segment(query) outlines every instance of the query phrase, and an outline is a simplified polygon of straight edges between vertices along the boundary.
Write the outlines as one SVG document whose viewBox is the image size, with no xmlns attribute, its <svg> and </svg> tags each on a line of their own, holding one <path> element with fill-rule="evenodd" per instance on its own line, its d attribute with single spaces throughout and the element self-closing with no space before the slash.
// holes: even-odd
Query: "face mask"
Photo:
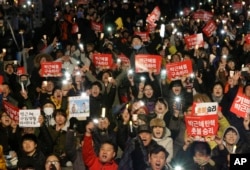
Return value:
<svg viewBox="0 0 250 170">
<path fill-rule="evenodd" d="M 142 46 L 141 45 L 137 45 L 133 47 L 135 50 L 139 50 Z"/>
<path fill-rule="evenodd" d="M 54 110 L 53 108 L 49 107 L 48 108 L 44 108 L 43 110 L 46 115 L 52 115 L 52 114 Z"/>
</svg>

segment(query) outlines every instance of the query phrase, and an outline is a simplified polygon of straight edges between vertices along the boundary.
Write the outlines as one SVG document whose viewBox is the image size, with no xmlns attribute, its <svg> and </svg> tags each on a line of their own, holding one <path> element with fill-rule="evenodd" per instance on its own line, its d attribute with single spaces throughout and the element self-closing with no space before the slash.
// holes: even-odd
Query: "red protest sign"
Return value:
<svg viewBox="0 0 250 170">
<path fill-rule="evenodd" d="M 166 64 L 166 68 L 168 77 L 170 80 L 182 77 L 183 76 L 185 76 L 193 73 L 192 65 L 192 61 L 190 60 L 184 60 L 186 61 L 172 63 Z"/>
<path fill-rule="evenodd" d="M 101 67 L 105 69 L 109 69 L 111 68 L 113 63 L 112 54 L 95 53 L 94 53 L 93 56 L 93 62 L 96 67 Z"/>
<path fill-rule="evenodd" d="M 139 54 L 135 56 L 135 71 L 136 73 L 140 73 L 145 72 L 152 71 L 157 74 L 159 74 L 161 69 L 161 64 L 162 60 L 161 56 L 157 55 L 143 54 Z"/>
<path fill-rule="evenodd" d="M 93 21 L 91 21 L 91 29 L 97 32 L 102 32 L 103 30 L 103 25 L 100 23 Z"/>
<path fill-rule="evenodd" d="M 184 16 L 188 16 L 190 14 L 191 10 L 189 7 L 185 7 L 183 10 L 183 12 Z"/>
<path fill-rule="evenodd" d="M 157 5 L 153 10 L 148 16 L 146 19 L 146 23 L 147 21 L 150 25 L 155 26 L 156 26 L 155 22 L 159 20 L 161 14 L 160 9 Z"/>
<path fill-rule="evenodd" d="M 198 11 L 194 12 L 193 17 L 193 19 L 197 20 L 201 20 L 206 22 L 212 19 L 213 15 L 211 12 L 208 12 L 204 10 L 196 10 Z"/>
<path fill-rule="evenodd" d="M 236 2 L 232 4 L 233 11 L 236 11 L 241 12 L 243 7 L 243 6 L 242 2 Z"/>
<path fill-rule="evenodd" d="M 243 94 L 242 92 L 238 91 L 238 92 L 234 100 L 232 105 L 231 106 L 230 111 L 238 116 L 243 117 L 241 118 L 246 118 L 248 113 L 249 111 L 250 113 L 250 98 Z"/>
<path fill-rule="evenodd" d="M 218 127 L 218 115 L 214 115 L 196 116 L 191 116 L 187 115 L 189 116 L 185 116 L 185 122 L 187 131 L 187 135 L 190 136 L 194 137 L 197 140 L 205 140 L 209 139 L 206 137 L 212 137 L 217 135 Z"/>
<path fill-rule="evenodd" d="M 74 23 L 72 26 L 71 30 L 71 34 L 75 34 L 79 32 L 79 28 L 77 23 Z"/>
<path fill-rule="evenodd" d="M 121 61 L 123 64 L 130 64 L 130 62 L 129 58 L 122 53 L 121 52 L 118 56 L 118 57 Z"/>
<path fill-rule="evenodd" d="M 17 69 L 17 73 L 15 74 L 20 75 L 27 74 L 25 72 L 25 68 L 23 67 L 18 67 Z"/>
<path fill-rule="evenodd" d="M 213 31 L 216 31 L 217 27 L 215 22 L 212 20 L 210 20 L 205 26 L 202 30 L 207 37 L 213 36 L 211 35 L 215 32 Z"/>
<path fill-rule="evenodd" d="M 4 80 L 4 78 L 1 74 L 0 76 L 0 84 L 2 84 Z"/>
<path fill-rule="evenodd" d="M 41 65 L 41 76 L 44 77 L 61 77 L 62 75 L 62 62 L 43 62 Z"/>
<path fill-rule="evenodd" d="M 151 33 L 155 32 L 156 28 L 156 26 L 155 25 L 147 24 L 147 30 L 150 34 Z"/>
<path fill-rule="evenodd" d="M 77 3 L 79 5 L 87 5 L 89 2 L 89 0 L 78 0 Z"/>
<path fill-rule="evenodd" d="M 3 101 L 3 106 L 6 111 L 6 112 L 10 117 L 11 119 L 17 122 L 19 121 L 19 117 L 18 112 L 19 114 L 19 108 L 6 101 Z"/>
<path fill-rule="evenodd" d="M 187 45 L 188 49 L 191 49 L 199 47 L 203 47 L 204 45 L 203 37 L 202 33 L 198 33 L 200 34 L 195 34 L 187 36 L 184 37 L 185 44 Z"/>
<path fill-rule="evenodd" d="M 139 35 L 142 39 L 143 42 L 148 42 L 149 40 L 149 32 L 134 32 L 134 35 Z"/>
<path fill-rule="evenodd" d="M 245 37 L 245 42 L 248 44 L 250 44 L 250 34 L 247 34 Z"/>
</svg>

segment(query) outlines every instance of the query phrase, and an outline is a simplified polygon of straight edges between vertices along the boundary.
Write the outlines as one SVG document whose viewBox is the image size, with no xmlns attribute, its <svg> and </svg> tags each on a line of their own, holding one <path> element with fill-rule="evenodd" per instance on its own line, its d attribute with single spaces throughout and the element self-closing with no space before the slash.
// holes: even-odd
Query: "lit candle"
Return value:
<svg viewBox="0 0 250 170">
<path fill-rule="evenodd" d="M 130 131 L 132 134 L 133 130 L 132 121 L 129 121 Z"/>
<path fill-rule="evenodd" d="M 234 71 L 230 70 L 230 77 L 233 77 L 234 75 Z"/>
<path fill-rule="evenodd" d="M 106 110 L 103 106 L 102 111 L 101 117 L 104 118 L 105 118 L 105 114 Z"/>
<path fill-rule="evenodd" d="M 129 105 L 130 104 L 126 104 L 126 109 L 128 109 Z"/>
<path fill-rule="evenodd" d="M 43 81 L 43 84 L 46 88 L 47 85 L 47 81 Z"/>
<path fill-rule="evenodd" d="M 21 82 L 21 87 L 23 93 L 24 91 L 24 86 L 23 82 Z"/>
<path fill-rule="evenodd" d="M 235 153 L 237 148 L 237 146 L 235 144 L 233 147 L 232 153 Z"/>
<path fill-rule="evenodd" d="M 81 38 L 81 34 L 79 33 L 77 35 L 79 41 Z"/>
<path fill-rule="evenodd" d="M 43 35 L 43 39 L 46 40 L 47 39 L 47 35 Z"/>
<path fill-rule="evenodd" d="M 17 65 L 17 60 L 14 60 L 14 65 Z"/>
</svg>

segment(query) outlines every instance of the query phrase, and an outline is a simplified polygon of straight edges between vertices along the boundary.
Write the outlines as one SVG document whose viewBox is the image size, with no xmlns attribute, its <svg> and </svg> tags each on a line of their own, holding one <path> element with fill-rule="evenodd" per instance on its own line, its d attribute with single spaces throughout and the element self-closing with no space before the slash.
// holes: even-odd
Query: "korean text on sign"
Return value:
<svg viewBox="0 0 250 170">
<path fill-rule="evenodd" d="M 185 116 L 185 119 L 187 131 L 188 136 L 190 136 L 194 137 L 198 139 L 204 139 L 207 137 L 211 137 L 216 135 L 218 130 L 218 115 L 208 115 L 204 116 Z"/>
<path fill-rule="evenodd" d="M 19 108 L 6 101 L 3 101 L 3 106 L 6 111 L 6 112 L 10 117 L 11 119 L 17 122 L 18 122 L 19 118 L 18 114 L 19 112 Z"/>
<path fill-rule="evenodd" d="M 181 62 L 171 63 L 166 65 L 167 75 L 170 80 L 182 77 L 182 76 L 186 76 L 193 73 L 192 64 L 191 60 L 186 60 Z"/>
<path fill-rule="evenodd" d="M 40 123 L 38 121 L 40 114 L 40 109 L 34 109 L 30 110 L 20 110 L 19 113 L 19 126 L 22 127 L 40 127 Z"/>
<path fill-rule="evenodd" d="M 160 72 L 161 66 L 161 60 L 162 62 L 161 56 L 157 55 L 139 54 L 141 55 L 136 55 L 135 58 L 135 64 L 136 70 L 135 68 L 136 73 L 147 72 L 151 71 L 157 74 L 161 73 Z"/>
<path fill-rule="evenodd" d="M 238 92 L 234 100 L 232 105 L 231 106 L 230 111 L 238 116 L 245 118 L 250 111 L 250 98 L 246 96 L 240 92 Z"/>
<path fill-rule="evenodd" d="M 93 56 L 93 62 L 96 67 L 101 67 L 107 69 L 111 68 L 111 67 L 113 63 L 112 54 L 95 53 L 94 53 Z"/>
<path fill-rule="evenodd" d="M 188 49 L 193 49 L 198 47 L 202 47 L 204 46 L 203 35 L 204 34 L 200 33 L 198 34 L 194 34 L 189 36 L 185 36 L 184 41 L 185 39 L 185 44 L 187 45 Z"/>
<path fill-rule="evenodd" d="M 44 62 L 41 64 L 42 76 L 45 77 L 61 77 L 62 75 L 62 62 Z"/>
</svg>

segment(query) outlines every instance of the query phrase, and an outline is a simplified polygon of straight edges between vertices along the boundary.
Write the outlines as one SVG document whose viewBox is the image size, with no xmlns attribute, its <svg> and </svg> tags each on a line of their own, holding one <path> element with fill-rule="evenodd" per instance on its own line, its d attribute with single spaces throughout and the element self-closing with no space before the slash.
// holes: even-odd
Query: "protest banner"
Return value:
<svg viewBox="0 0 250 170">
<path fill-rule="evenodd" d="M 143 42 L 148 42 L 150 40 L 149 33 L 150 32 L 141 32 L 137 31 L 133 33 L 135 34 L 133 35 L 139 35 L 142 39 Z"/>
<path fill-rule="evenodd" d="M 186 36 L 184 37 L 185 45 L 186 43 L 188 49 L 192 49 L 202 47 L 204 46 L 203 36 L 202 33 L 198 33 L 200 34 L 195 34 Z"/>
<path fill-rule="evenodd" d="M 146 30 L 150 33 L 154 33 L 156 31 L 156 27 L 155 26 L 151 26 L 153 25 L 147 23 L 146 26 Z"/>
<path fill-rule="evenodd" d="M 180 77 L 189 75 L 193 73 L 192 62 L 191 60 L 186 60 L 184 61 L 178 62 L 166 64 L 167 75 L 168 79 L 170 79 L 171 80 L 180 78 Z"/>
<path fill-rule="evenodd" d="M 198 103 L 194 102 L 192 106 L 193 110 L 192 108 L 193 113 L 191 114 L 199 116 L 206 115 L 213 115 L 217 114 L 218 110 L 218 103 L 216 102 L 210 102 Z"/>
<path fill-rule="evenodd" d="M 24 67 L 18 67 L 17 70 L 16 74 L 20 76 L 20 75 L 27 74 Z"/>
<path fill-rule="evenodd" d="M 62 62 L 42 62 L 41 65 L 41 76 L 44 77 L 61 77 L 62 75 Z"/>
<path fill-rule="evenodd" d="M 40 115 L 41 115 L 41 113 L 40 109 L 27 109 L 25 110 L 19 110 L 19 126 L 22 127 L 40 127 L 40 124 L 38 120 Z"/>
<path fill-rule="evenodd" d="M 103 32 L 103 25 L 100 23 L 93 21 L 91 21 L 91 29 L 95 31 L 96 32 Z"/>
<path fill-rule="evenodd" d="M 250 109 L 250 98 L 246 96 L 246 95 L 239 91 L 238 92 L 231 106 L 230 111 L 236 115 L 243 118 L 246 118 L 248 113 L 249 113 Z"/>
<path fill-rule="evenodd" d="M 143 54 L 139 54 L 135 56 L 135 72 L 138 73 L 153 71 L 154 73 L 159 74 L 161 69 L 161 67 L 162 57 L 158 55 Z"/>
<path fill-rule="evenodd" d="M 248 34 L 243 38 L 245 38 L 245 42 L 248 44 L 250 44 L 250 34 Z"/>
<path fill-rule="evenodd" d="M 234 2 L 232 5 L 232 7 L 233 11 L 237 13 L 241 13 L 243 8 L 243 6 L 242 2 Z"/>
<path fill-rule="evenodd" d="M 124 53 L 120 53 L 118 56 L 118 57 L 121 61 L 123 64 L 130 64 L 130 60 L 129 59 Z"/>
<path fill-rule="evenodd" d="M 113 63 L 112 54 L 96 53 L 94 53 L 93 56 L 93 62 L 96 67 L 102 67 L 104 69 L 109 69 L 111 68 Z"/>
<path fill-rule="evenodd" d="M 215 20 L 211 20 L 208 22 L 207 23 L 203 29 L 202 30 L 204 34 L 208 37 L 212 36 L 215 31 L 216 31 L 217 27 L 215 22 L 213 21 Z"/>
<path fill-rule="evenodd" d="M 147 19 L 146 17 L 146 22 L 150 24 L 152 26 L 156 27 L 157 24 L 155 22 L 159 20 L 161 14 L 160 9 L 157 5 L 150 14 L 149 13 Z"/>
<path fill-rule="evenodd" d="M 198 10 L 194 12 L 193 15 L 193 19 L 198 20 L 205 21 L 206 22 L 212 19 L 213 18 L 213 14 L 210 12 L 203 10 Z"/>
<path fill-rule="evenodd" d="M 209 141 L 213 139 L 213 137 L 217 135 L 218 127 L 218 115 L 216 114 L 212 115 L 204 115 L 200 116 L 188 115 L 185 116 L 185 122 L 187 131 L 187 135 L 192 137 L 195 139 L 193 140 L 205 141 Z"/>
<path fill-rule="evenodd" d="M 90 109 L 89 100 L 89 96 L 87 96 L 84 92 L 84 94 L 80 96 L 76 96 L 68 97 L 69 105 L 69 117 L 74 117 L 82 119 L 85 119 L 90 116 Z"/>
<path fill-rule="evenodd" d="M 19 117 L 18 112 L 19 114 L 19 108 L 10 103 L 6 101 L 3 101 L 3 106 L 7 114 L 9 115 L 11 119 L 17 122 L 19 121 Z"/>
</svg>

